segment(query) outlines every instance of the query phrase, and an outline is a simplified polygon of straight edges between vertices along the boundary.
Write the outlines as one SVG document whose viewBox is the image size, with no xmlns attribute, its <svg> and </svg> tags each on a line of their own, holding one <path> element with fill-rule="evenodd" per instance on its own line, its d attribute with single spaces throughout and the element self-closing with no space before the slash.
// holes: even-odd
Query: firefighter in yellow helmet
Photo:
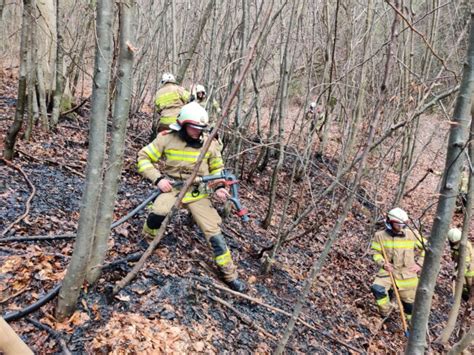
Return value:
<svg viewBox="0 0 474 355">
<path fill-rule="evenodd" d="M 393 286 L 388 272 L 392 272 L 397 286 L 404 309 L 407 320 L 411 319 L 418 278 L 417 274 L 421 269 L 423 263 L 424 253 L 422 237 L 415 231 L 413 231 L 407 227 L 408 217 L 407 213 L 400 208 L 394 208 L 387 213 L 385 224 L 385 229 L 375 233 L 371 246 L 374 261 L 380 268 L 372 285 L 371 290 L 375 297 L 378 308 L 382 316 L 387 316 L 391 310 L 392 306 L 388 292 Z M 384 259 L 382 251 L 382 244 L 387 256 L 387 263 Z M 416 261 L 416 250 L 420 250 L 420 257 Z"/>
<path fill-rule="evenodd" d="M 472 245 L 468 239 L 466 242 L 466 254 L 465 263 L 466 267 L 464 277 L 465 275 L 465 281 L 463 291 L 463 297 L 465 300 L 469 299 L 470 294 L 474 293 L 474 286 L 473 288 L 474 280 L 474 254 Z M 448 231 L 448 239 L 451 251 L 452 258 L 456 264 L 456 270 L 459 266 L 459 249 L 462 233 L 460 229 L 456 228 L 453 228 Z"/>
<path fill-rule="evenodd" d="M 156 93 L 155 103 L 157 112 L 160 116 L 158 125 L 154 124 L 153 131 L 153 136 L 156 136 L 156 132 L 160 132 L 169 129 L 170 124 L 176 123 L 177 116 L 183 106 L 189 102 L 190 97 L 190 93 L 182 87 L 177 84 L 174 75 L 170 73 L 164 73 L 162 76 L 160 89 Z"/>
<path fill-rule="evenodd" d="M 143 231 L 146 236 L 152 237 L 156 236 L 163 221 L 173 205 L 179 192 L 172 184 L 173 180 L 184 180 L 188 178 L 194 167 L 206 137 L 204 131 L 208 125 L 208 114 L 197 102 L 192 102 L 182 107 L 176 123 L 170 125 L 171 130 L 161 132 L 151 143 L 140 150 L 138 154 L 138 172 L 158 186 L 162 192 L 156 199 L 144 225 Z M 215 262 L 224 281 L 233 289 L 241 292 L 245 289 L 245 285 L 238 277 L 236 267 L 232 259 L 230 251 L 221 232 L 220 226 L 222 220 L 212 205 L 207 191 L 203 188 L 192 187 L 183 198 L 182 203 L 191 213 L 193 218 L 204 234 L 212 249 Z M 198 176 L 212 175 L 221 172 L 224 166 L 220 151 L 217 146 L 217 142 L 213 140 L 198 172 Z M 219 200 L 224 201 L 230 196 L 223 186 L 218 186 L 214 193 Z M 154 165 L 161 158 L 165 159 L 164 167 L 161 173 Z"/>
</svg>

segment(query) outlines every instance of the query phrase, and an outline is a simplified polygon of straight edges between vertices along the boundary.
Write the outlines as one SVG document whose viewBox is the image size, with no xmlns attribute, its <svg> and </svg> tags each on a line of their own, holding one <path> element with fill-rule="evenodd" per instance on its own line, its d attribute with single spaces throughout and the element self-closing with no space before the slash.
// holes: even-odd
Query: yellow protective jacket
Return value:
<svg viewBox="0 0 474 355">
<path fill-rule="evenodd" d="M 474 257 L 472 244 L 468 241 L 467 240 L 466 247 L 466 255 L 465 262 L 466 264 L 465 277 L 474 277 Z M 459 265 L 459 244 L 454 248 L 452 250 L 452 257 L 455 262 Z"/>
<path fill-rule="evenodd" d="M 468 171 L 463 171 L 460 184 L 460 193 L 465 194 L 469 193 L 468 192 L 469 173 Z"/>
<path fill-rule="evenodd" d="M 160 133 L 153 141 L 138 152 L 138 159 L 137 165 L 139 173 L 146 178 L 154 182 L 163 174 L 171 178 L 179 180 L 184 180 L 189 177 L 194 167 L 201 150 L 201 148 L 195 148 L 188 146 L 186 142 L 180 137 L 178 132 L 168 130 Z M 212 175 L 221 172 L 224 167 L 223 161 L 217 141 L 213 140 L 207 152 L 198 172 L 198 176 Z M 208 196 L 208 194 L 201 188 L 198 194 L 195 190 L 194 193 L 188 192 L 183 200 L 184 203 L 195 201 Z M 158 162 L 162 157 L 165 161 L 162 173 L 153 165 Z M 208 139 L 206 134 L 203 139 Z"/>
<path fill-rule="evenodd" d="M 209 116 L 209 125 L 212 126 L 215 124 L 216 119 L 216 115 L 218 115 L 221 113 L 221 109 L 218 102 L 214 99 L 213 101 L 212 99 L 212 106 L 207 109 Z M 207 105 L 207 101 L 206 99 L 202 100 L 196 99 L 196 102 L 200 104 L 205 110 Z"/>
<path fill-rule="evenodd" d="M 416 287 L 417 279 L 417 274 L 408 269 L 416 263 L 415 258 L 417 249 L 421 252 L 417 264 L 422 266 L 425 253 L 423 246 L 425 240 L 415 231 L 405 228 L 402 235 L 392 235 L 387 230 L 383 230 L 376 232 L 371 245 L 373 259 L 381 268 L 376 276 L 383 277 L 388 276 L 388 272 L 383 268 L 384 262 L 382 251 L 381 243 L 383 244 L 388 260 L 394 267 L 393 275 L 396 280 L 399 287 L 410 287 L 412 282 Z M 407 285 L 404 285 L 403 280 L 406 280 Z"/>
<path fill-rule="evenodd" d="M 182 106 L 188 103 L 190 98 L 190 93 L 182 87 L 174 83 L 166 83 L 157 91 L 156 96 L 155 103 L 157 111 L 160 115 L 160 123 L 168 125 L 176 122 L 176 118 L 178 115 Z"/>
</svg>

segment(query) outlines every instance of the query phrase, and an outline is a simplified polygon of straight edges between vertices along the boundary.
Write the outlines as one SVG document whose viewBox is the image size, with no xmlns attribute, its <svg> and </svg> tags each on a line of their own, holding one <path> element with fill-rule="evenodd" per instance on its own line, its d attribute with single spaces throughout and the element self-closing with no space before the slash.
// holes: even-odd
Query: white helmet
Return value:
<svg viewBox="0 0 474 355">
<path fill-rule="evenodd" d="M 448 231 L 448 240 L 452 243 L 457 243 L 461 240 L 462 234 L 461 230 L 460 230 L 457 228 L 453 228 Z"/>
<path fill-rule="evenodd" d="M 407 223 L 409 219 L 408 216 L 408 215 L 405 211 L 400 208 L 397 207 L 389 211 L 387 215 L 387 218 L 389 222 L 400 223 Z"/>
<path fill-rule="evenodd" d="M 312 109 L 316 108 L 316 102 L 311 102 L 310 105 L 311 110 Z"/>
<path fill-rule="evenodd" d="M 176 80 L 173 74 L 169 73 L 165 73 L 162 75 L 161 84 L 164 84 L 170 82 L 175 83 L 176 81 Z"/>
<path fill-rule="evenodd" d="M 188 124 L 195 128 L 203 130 L 207 127 L 209 120 L 207 111 L 200 105 L 194 101 L 190 103 L 183 106 L 177 118 L 177 124 L 171 124 L 170 127 L 171 129 L 179 131 L 184 125 Z"/>
<path fill-rule="evenodd" d="M 196 93 L 202 92 L 203 93 L 206 95 L 206 91 L 204 86 L 199 84 L 196 87 Z"/>
</svg>

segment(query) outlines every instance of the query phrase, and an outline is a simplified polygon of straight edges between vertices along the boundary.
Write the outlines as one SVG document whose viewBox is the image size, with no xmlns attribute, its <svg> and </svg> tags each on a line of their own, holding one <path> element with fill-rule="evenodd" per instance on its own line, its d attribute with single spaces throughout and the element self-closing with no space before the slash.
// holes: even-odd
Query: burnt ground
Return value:
<svg viewBox="0 0 474 355">
<path fill-rule="evenodd" d="M 111 303 L 106 300 L 107 290 L 131 270 L 133 263 L 124 263 L 104 272 L 97 285 L 85 288 L 76 313 L 62 324 L 54 319 L 54 300 L 29 316 L 53 328 L 64 340 L 72 353 L 154 353 L 158 352 L 255 353 L 271 353 L 277 343 L 272 337 L 280 338 L 288 321 L 288 317 L 257 304 L 214 288 L 214 284 L 222 285 L 214 274 L 210 253 L 204 238 L 193 224 L 186 211 L 182 210 L 175 217 L 166 236 L 140 273 Z M 370 240 L 368 215 L 362 201 L 355 205 L 341 236 L 336 243 L 305 305 L 302 318 L 316 330 L 298 323 L 287 347 L 288 353 L 354 353 L 340 342 L 368 353 L 400 352 L 406 341 L 395 313 L 382 325 L 369 289 L 375 271 L 368 250 Z M 242 201 L 251 210 L 253 219 L 245 226 L 234 216 L 228 218 L 223 229 L 243 279 L 249 283 L 248 296 L 290 313 L 299 297 L 309 269 L 319 254 L 337 215 L 332 202 L 341 198 L 337 193 L 326 201 L 322 201 L 303 227 L 317 221 L 321 228 L 284 246 L 270 274 L 261 274 L 262 260 L 256 254 L 272 242 L 276 233 L 276 221 L 267 231 L 261 228 L 268 199 L 268 181 L 272 173 L 269 167 L 251 182 L 242 181 Z M 30 142 L 20 141 L 14 164 L 22 168 L 36 189 L 27 218 L 14 226 L 5 236 L 58 235 L 76 231 L 84 180 L 79 174 L 84 173 L 87 154 L 87 106 L 80 115 L 62 119 L 56 133 L 49 135 L 37 131 Z M 3 315 L 35 302 L 61 281 L 73 248 L 72 240 L 0 243 L 0 308 Z M 136 174 L 134 164 L 136 151 L 145 143 L 142 132 L 150 127 L 145 116 L 133 118 L 127 141 L 126 156 L 115 213 L 116 219 L 125 214 L 151 192 L 151 186 Z M 23 176 L 15 169 L 2 164 L 0 186 L 0 231 L 4 229 L 25 211 L 25 203 L 31 191 Z M 112 233 L 107 261 L 113 261 L 144 249 L 140 230 L 145 215 L 143 211 Z M 446 320 L 451 301 L 449 276 L 452 271 L 446 258 L 436 292 L 430 326 L 431 340 L 438 336 Z M 36 353 L 61 353 L 59 342 L 51 334 L 22 319 L 11 323 L 15 329 Z M 15 102 L 13 87 L 2 84 L 0 95 L 0 128 L 4 135 L 13 115 Z M 240 315 L 213 300 L 211 296 L 217 296 L 232 304 L 235 309 L 261 327 L 264 333 L 243 322 Z M 318 160 L 316 174 L 334 169 L 337 163 L 328 157 Z M 288 191 L 284 179 L 277 193 L 282 197 Z M 291 174 L 291 168 L 288 162 L 283 174 Z M 319 179 L 320 185 L 315 188 L 324 188 L 327 181 Z M 300 198 L 298 190 L 294 194 L 295 201 Z M 435 345 L 434 352 L 443 350 Z"/>
</svg>

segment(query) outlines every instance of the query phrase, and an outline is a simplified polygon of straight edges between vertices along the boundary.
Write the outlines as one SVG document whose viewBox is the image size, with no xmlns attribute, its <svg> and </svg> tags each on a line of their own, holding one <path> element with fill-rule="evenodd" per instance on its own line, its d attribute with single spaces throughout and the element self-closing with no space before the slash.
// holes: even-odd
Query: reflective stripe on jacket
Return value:
<svg viewBox="0 0 474 355">
<path fill-rule="evenodd" d="M 472 245 L 469 240 L 468 242 L 467 240 L 466 247 L 466 255 L 465 262 L 466 264 L 465 277 L 474 277 L 474 260 L 473 249 Z M 458 248 L 452 250 L 452 257 L 454 261 L 458 264 L 459 264 L 459 245 Z"/>
<path fill-rule="evenodd" d="M 157 91 L 156 96 L 155 103 L 157 111 L 161 116 L 161 121 L 165 124 L 169 124 L 165 122 L 168 118 L 169 123 L 174 123 L 180 111 L 181 107 L 189 102 L 190 93 L 182 87 L 176 84 L 172 83 L 166 83 Z"/>
<path fill-rule="evenodd" d="M 162 158 L 165 160 L 162 172 L 168 176 L 180 180 L 184 180 L 189 177 L 194 167 L 202 148 L 195 148 L 188 146 L 186 142 L 180 138 L 177 132 L 173 131 L 163 131 L 153 141 L 138 152 L 137 167 L 140 174 L 154 183 L 162 174 L 154 165 Z M 205 156 L 198 172 L 198 176 L 202 176 L 216 174 L 222 171 L 224 167 L 223 160 L 217 142 L 213 140 L 208 151 Z M 196 187 L 192 187 L 183 200 L 183 202 L 191 202 L 207 196 L 204 191 L 192 191 Z"/>
<path fill-rule="evenodd" d="M 415 280 L 409 280 L 417 277 L 417 274 L 408 270 L 416 263 L 415 258 L 416 250 L 420 250 L 420 256 L 418 262 L 419 266 L 423 264 L 424 252 L 423 244 L 427 242 L 416 231 L 414 232 L 407 228 L 405 228 L 402 235 L 391 235 L 385 230 L 376 232 L 371 245 L 372 252 L 374 261 L 380 266 L 384 266 L 384 260 L 380 243 L 382 243 L 389 262 L 392 264 L 394 269 L 393 274 L 399 287 L 404 287 L 400 285 L 409 282 L 415 282 Z M 388 276 L 388 272 L 383 268 L 378 271 L 378 276 Z M 405 287 L 414 286 L 413 285 L 404 285 Z"/>
</svg>

